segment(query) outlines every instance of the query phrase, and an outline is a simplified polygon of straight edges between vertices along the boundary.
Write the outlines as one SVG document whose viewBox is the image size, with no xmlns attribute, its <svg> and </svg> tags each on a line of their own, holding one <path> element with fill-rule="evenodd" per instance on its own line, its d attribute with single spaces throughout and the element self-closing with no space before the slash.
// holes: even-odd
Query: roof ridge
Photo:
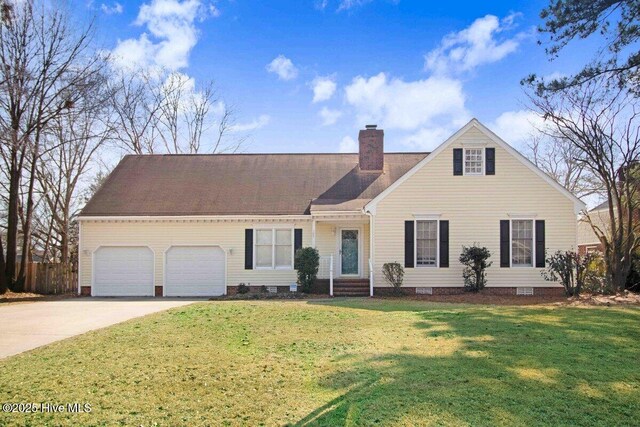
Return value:
<svg viewBox="0 0 640 427">
<path fill-rule="evenodd" d="M 205 153 L 191 154 L 159 154 L 154 153 L 146 154 L 127 154 L 123 157 L 203 157 L 226 156 L 266 156 L 270 155 L 281 156 L 286 155 L 290 156 L 305 155 L 333 155 L 337 156 L 350 155 L 358 155 L 358 152 L 348 153 L 326 153 L 310 152 L 308 153 L 211 153 L 203 154 Z M 399 151 L 401 152 L 384 152 L 385 155 L 408 154 L 423 154 L 427 155 L 431 153 L 427 151 L 415 151 L 405 152 Z"/>
</svg>

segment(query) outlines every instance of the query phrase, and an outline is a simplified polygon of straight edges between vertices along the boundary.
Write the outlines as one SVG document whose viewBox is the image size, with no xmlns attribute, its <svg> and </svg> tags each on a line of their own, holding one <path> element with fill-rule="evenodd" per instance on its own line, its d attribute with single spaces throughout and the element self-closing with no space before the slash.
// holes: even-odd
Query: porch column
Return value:
<svg viewBox="0 0 640 427">
<path fill-rule="evenodd" d="M 315 248 L 316 248 L 316 222 L 315 218 L 312 222 L 312 247 Z"/>
</svg>

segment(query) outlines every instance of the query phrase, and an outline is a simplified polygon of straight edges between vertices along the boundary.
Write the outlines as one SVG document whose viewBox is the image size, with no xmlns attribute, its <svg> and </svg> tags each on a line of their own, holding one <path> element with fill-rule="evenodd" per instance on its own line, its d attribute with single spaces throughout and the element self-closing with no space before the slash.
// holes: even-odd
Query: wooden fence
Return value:
<svg viewBox="0 0 640 427">
<path fill-rule="evenodd" d="M 71 265 L 58 263 L 28 263 L 26 271 L 25 291 L 42 294 L 56 294 L 77 293 L 77 288 L 78 278 L 77 271 L 74 271 Z M 16 269 L 19 270 L 19 265 Z"/>
</svg>

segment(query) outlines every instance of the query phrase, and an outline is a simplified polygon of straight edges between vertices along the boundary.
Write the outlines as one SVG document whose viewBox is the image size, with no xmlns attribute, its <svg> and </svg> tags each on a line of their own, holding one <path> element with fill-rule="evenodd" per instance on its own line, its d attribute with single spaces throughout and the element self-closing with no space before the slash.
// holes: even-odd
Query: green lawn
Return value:
<svg viewBox="0 0 640 427">
<path fill-rule="evenodd" d="M 637 425 L 640 421 L 640 310 L 632 308 L 512 307 L 437 304 L 414 301 L 374 300 L 340 300 L 332 301 L 236 301 L 201 303 L 142 318 L 0 361 L 0 402 L 87 402 L 93 406 L 90 414 L 0 414 L 0 425 L 300 425 Z"/>
</svg>

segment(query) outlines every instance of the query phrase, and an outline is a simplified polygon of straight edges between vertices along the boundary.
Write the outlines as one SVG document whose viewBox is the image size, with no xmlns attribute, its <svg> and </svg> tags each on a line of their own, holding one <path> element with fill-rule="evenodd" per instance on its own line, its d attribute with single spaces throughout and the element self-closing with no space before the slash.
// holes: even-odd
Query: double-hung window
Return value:
<svg viewBox="0 0 640 427">
<path fill-rule="evenodd" d="M 438 220 L 416 220 L 416 266 L 427 266 L 436 267 L 437 265 L 438 249 Z"/>
<path fill-rule="evenodd" d="M 484 148 L 466 148 L 464 151 L 465 155 L 464 160 L 464 170 L 465 175 L 482 175 L 484 168 Z"/>
<path fill-rule="evenodd" d="M 255 267 L 258 269 L 289 269 L 293 268 L 293 233 L 292 229 L 286 228 L 277 228 L 273 229 L 255 229 Z"/>
<path fill-rule="evenodd" d="M 534 229 L 534 220 L 511 220 L 511 246 L 512 266 L 533 267 Z"/>
</svg>

